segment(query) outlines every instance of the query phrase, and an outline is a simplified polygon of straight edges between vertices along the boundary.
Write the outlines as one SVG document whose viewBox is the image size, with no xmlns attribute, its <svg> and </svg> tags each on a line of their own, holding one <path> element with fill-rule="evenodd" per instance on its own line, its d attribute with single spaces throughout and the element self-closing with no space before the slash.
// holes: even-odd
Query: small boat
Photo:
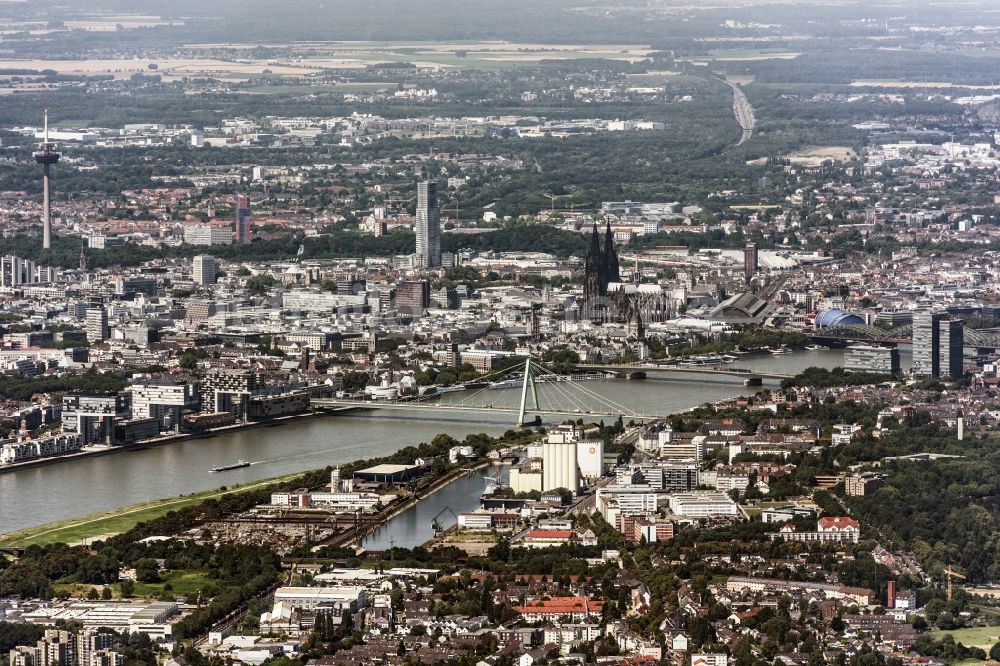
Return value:
<svg viewBox="0 0 1000 666">
<path fill-rule="evenodd" d="M 523 379 L 510 379 L 490 383 L 489 388 L 494 390 L 516 388 L 522 387 Z"/>
<path fill-rule="evenodd" d="M 540 383 L 555 382 L 574 382 L 594 380 L 604 379 L 608 379 L 608 373 L 601 373 L 563 374 L 562 375 L 550 374 L 538 376 L 535 381 Z"/>
<path fill-rule="evenodd" d="M 776 349 L 772 349 L 770 353 L 774 355 L 790 354 L 794 352 L 786 347 Z"/>
<path fill-rule="evenodd" d="M 236 462 L 228 465 L 223 465 L 211 468 L 209 471 L 212 473 L 226 471 L 250 466 L 251 462 L 241 459 Z"/>
<path fill-rule="evenodd" d="M 465 391 L 467 386 L 461 385 L 453 385 L 451 386 L 444 386 L 436 387 L 436 393 L 439 394 Z"/>
<path fill-rule="evenodd" d="M 699 355 L 691 357 L 687 360 L 680 363 L 680 365 L 694 366 L 713 365 L 725 362 L 725 360 L 722 356 L 714 355 Z"/>
<path fill-rule="evenodd" d="M 829 349 L 828 347 L 821 345 L 808 345 L 804 348 L 810 351 L 814 351 L 825 350 Z"/>
</svg>

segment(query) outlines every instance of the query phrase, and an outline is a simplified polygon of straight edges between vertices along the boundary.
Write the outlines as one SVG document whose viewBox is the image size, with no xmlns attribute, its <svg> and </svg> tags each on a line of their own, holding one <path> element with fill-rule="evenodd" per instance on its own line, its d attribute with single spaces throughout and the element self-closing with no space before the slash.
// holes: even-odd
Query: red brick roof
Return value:
<svg viewBox="0 0 1000 666">
<path fill-rule="evenodd" d="M 846 516 L 837 516 L 835 517 L 824 517 L 819 519 L 818 524 L 820 530 L 841 529 L 849 528 L 858 529 L 860 528 L 858 521 Z"/>
<path fill-rule="evenodd" d="M 526 539 L 568 539 L 573 536 L 573 532 L 566 530 L 534 530 L 529 532 L 525 536 Z"/>
<path fill-rule="evenodd" d="M 604 601 L 593 600 L 587 597 L 557 597 L 549 599 L 530 601 L 523 606 L 513 608 L 517 612 L 523 614 L 563 615 L 585 613 L 600 613 L 604 605 Z"/>
<path fill-rule="evenodd" d="M 515 580 L 520 581 L 550 581 L 556 577 L 552 575 L 540 574 L 515 574 Z M 593 578 L 589 576 L 571 575 L 568 577 L 571 582 L 576 582 L 582 580 L 588 582 Z"/>
</svg>

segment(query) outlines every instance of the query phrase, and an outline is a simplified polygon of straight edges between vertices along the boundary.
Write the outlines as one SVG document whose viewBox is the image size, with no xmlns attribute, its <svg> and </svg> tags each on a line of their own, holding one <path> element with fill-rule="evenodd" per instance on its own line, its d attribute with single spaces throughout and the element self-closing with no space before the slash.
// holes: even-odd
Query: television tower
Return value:
<svg viewBox="0 0 1000 666">
<path fill-rule="evenodd" d="M 44 117 L 44 138 L 39 150 L 34 153 L 35 161 L 43 166 L 43 249 L 51 249 L 51 214 L 50 191 L 50 166 L 57 163 L 61 156 L 55 149 L 55 144 L 49 142 L 47 108 L 45 106 Z"/>
</svg>

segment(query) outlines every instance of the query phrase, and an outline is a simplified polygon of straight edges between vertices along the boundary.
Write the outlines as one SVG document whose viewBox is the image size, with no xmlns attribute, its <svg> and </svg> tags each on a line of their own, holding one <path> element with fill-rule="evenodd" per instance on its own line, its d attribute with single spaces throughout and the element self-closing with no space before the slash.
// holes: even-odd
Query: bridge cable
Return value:
<svg viewBox="0 0 1000 666">
<path fill-rule="evenodd" d="M 613 408 L 614 406 L 609 401 L 605 401 L 601 396 L 581 386 L 569 379 L 548 371 L 544 368 L 540 368 L 542 371 L 541 376 L 546 377 L 551 377 L 553 381 L 549 382 L 541 382 L 545 384 L 552 383 L 556 389 L 564 395 L 568 396 L 571 404 L 576 408 L 582 408 L 585 410 L 592 406 L 587 404 L 586 400 L 578 400 L 573 398 L 572 390 L 578 391 L 577 395 L 583 394 L 583 397 L 589 397 L 595 399 L 600 406 L 606 408 Z M 565 389 L 559 386 L 560 383 L 569 384 Z M 630 410 L 624 409 L 625 413 Z"/>
<path fill-rule="evenodd" d="M 558 393 L 566 400 L 569 407 L 564 411 L 573 411 L 574 409 L 578 411 L 586 411 L 587 407 L 586 403 L 578 401 L 569 391 L 564 388 L 559 386 L 560 382 L 558 378 L 553 381 L 549 381 L 539 382 L 545 387 L 551 386 L 554 393 Z"/>
<path fill-rule="evenodd" d="M 573 389 L 596 401 L 600 405 L 614 412 L 618 412 L 622 415 L 627 415 L 637 417 L 641 416 L 629 408 L 605 397 L 583 386 L 579 385 L 581 383 L 569 381 L 570 384 L 576 384 Z M 560 377 L 540 366 L 539 367 L 543 372 L 558 378 Z"/>
<path fill-rule="evenodd" d="M 472 393 L 468 395 L 457 403 L 459 405 L 466 405 L 468 402 L 477 398 L 486 391 L 493 390 L 490 385 L 493 382 L 487 382 L 487 384 Z M 486 379 L 492 378 L 499 380 L 505 376 L 503 375 L 513 375 L 512 371 L 516 369 L 516 366 L 512 366 L 502 370 L 485 375 L 484 375 L 476 381 L 482 381 Z"/>
</svg>

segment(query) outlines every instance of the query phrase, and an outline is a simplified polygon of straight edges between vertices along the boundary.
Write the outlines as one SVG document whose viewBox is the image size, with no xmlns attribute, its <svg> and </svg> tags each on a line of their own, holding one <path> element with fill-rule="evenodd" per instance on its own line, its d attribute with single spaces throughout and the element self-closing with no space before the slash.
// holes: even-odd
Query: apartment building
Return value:
<svg viewBox="0 0 1000 666">
<path fill-rule="evenodd" d="M 674 493 L 668 496 L 669 508 L 673 514 L 690 518 L 701 518 L 727 516 L 738 516 L 738 508 L 735 502 L 725 493 L 708 491 L 697 491 L 685 493 Z"/>
<path fill-rule="evenodd" d="M 197 396 L 194 385 L 181 382 L 147 381 L 134 384 L 127 390 L 131 393 L 131 414 L 133 419 L 156 418 L 161 430 L 180 429 L 183 412 L 187 410 L 195 411 L 197 404 Z"/>
<path fill-rule="evenodd" d="M 74 433 L 80 435 L 84 445 L 94 443 L 115 444 L 115 419 L 128 419 L 130 415 L 130 395 L 126 394 L 70 393 L 63 397 L 62 425 L 64 433 Z"/>
<path fill-rule="evenodd" d="M 233 243 L 233 228 L 228 225 L 194 225 L 184 228 L 184 242 L 193 245 L 207 246 L 218 245 L 227 245 Z"/>
</svg>

